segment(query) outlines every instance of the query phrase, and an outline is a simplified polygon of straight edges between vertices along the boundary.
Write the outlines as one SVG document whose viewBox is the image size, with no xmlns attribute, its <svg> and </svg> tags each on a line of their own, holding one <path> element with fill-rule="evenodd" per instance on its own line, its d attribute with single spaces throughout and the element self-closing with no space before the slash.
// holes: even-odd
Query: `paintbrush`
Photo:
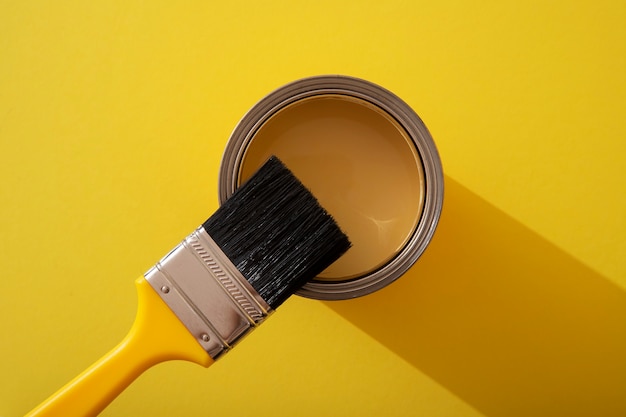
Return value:
<svg viewBox="0 0 626 417">
<path fill-rule="evenodd" d="M 129 333 L 119 345 L 32 411 L 26 416 L 48 416 L 71 417 L 97 415 L 145 370 L 161 362 L 172 360 L 186 360 L 208 367 L 243 337 L 260 324 L 280 305 L 307 281 L 313 278 L 343 254 L 351 244 L 329 213 L 322 208 L 314 197 L 277 157 L 272 157 L 208 219 L 136 282 L 138 297 L 137 317 Z"/>
</svg>

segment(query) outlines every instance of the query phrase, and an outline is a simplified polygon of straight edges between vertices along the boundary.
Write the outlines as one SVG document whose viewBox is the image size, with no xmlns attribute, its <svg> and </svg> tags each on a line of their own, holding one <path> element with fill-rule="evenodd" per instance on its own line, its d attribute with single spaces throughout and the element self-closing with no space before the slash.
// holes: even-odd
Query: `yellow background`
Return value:
<svg viewBox="0 0 626 417">
<path fill-rule="evenodd" d="M 168 363 L 148 371 L 102 414 L 108 416 L 258 415 L 263 416 L 626 416 L 626 115 L 626 3 L 619 1 L 351 1 L 145 2 L 121 1 L 2 2 L 0 6 L 0 331 L 0 417 L 20 416 L 116 344 L 133 322 L 136 303 L 133 280 L 217 208 L 217 173 L 224 144 L 237 121 L 257 100 L 276 87 L 304 76 L 337 73 L 366 78 L 397 93 L 421 115 L 439 147 L 446 175 L 446 201 L 440 228 L 429 250 L 409 273 L 392 286 L 363 299 L 332 303 L 292 298 L 260 329 L 209 370 L 188 363 Z"/>
</svg>

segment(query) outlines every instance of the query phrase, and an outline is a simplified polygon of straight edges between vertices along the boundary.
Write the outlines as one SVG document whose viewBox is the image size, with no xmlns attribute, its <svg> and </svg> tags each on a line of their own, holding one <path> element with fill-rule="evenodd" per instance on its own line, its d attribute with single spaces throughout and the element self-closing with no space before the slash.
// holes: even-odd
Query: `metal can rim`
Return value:
<svg viewBox="0 0 626 417">
<path fill-rule="evenodd" d="M 386 286 L 400 277 L 418 260 L 432 239 L 443 207 L 444 182 L 442 164 L 436 147 L 430 133 L 421 119 L 410 106 L 392 92 L 370 81 L 345 75 L 320 75 L 300 79 L 287 84 L 269 93 L 255 104 L 241 119 L 232 132 L 225 148 L 220 167 L 218 185 L 219 200 L 221 204 L 234 192 L 237 186 L 239 173 L 246 149 L 259 129 L 276 112 L 297 101 L 317 95 L 337 95 L 355 97 L 366 101 L 390 115 L 405 129 L 416 148 L 423 167 L 425 189 L 423 211 L 416 228 L 406 244 L 389 262 L 377 269 L 359 277 L 344 281 L 312 280 L 295 293 L 308 298 L 323 300 L 338 300 L 354 298 L 369 294 Z"/>
</svg>

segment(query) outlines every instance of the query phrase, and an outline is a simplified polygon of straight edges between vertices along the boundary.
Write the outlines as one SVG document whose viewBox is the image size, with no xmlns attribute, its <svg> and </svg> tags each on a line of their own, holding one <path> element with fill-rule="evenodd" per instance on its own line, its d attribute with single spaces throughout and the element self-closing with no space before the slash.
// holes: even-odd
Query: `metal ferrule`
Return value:
<svg viewBox="0 0 626 417">
<path fill-rule="evenodd" d="M 212 358 L 216 359 L 231 348 L 235 343 L 257 326 L 272 312 L 270 307 L 253 288 L 202 227 L 199 227 L 145 274 L 145 278 Z"/>
</svg>

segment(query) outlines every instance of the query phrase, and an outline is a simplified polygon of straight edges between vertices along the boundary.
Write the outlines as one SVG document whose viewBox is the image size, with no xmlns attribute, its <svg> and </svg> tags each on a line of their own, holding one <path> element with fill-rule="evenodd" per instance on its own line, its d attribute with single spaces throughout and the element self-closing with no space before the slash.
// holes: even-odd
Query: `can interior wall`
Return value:
<svg viewBox="0 0 626 417">
<path fill-rule="evenodd" d="M 235 128 L 225 148 L 219 175 L 219 198 L 222 203 L 272 154 L 277 155 L 312 192 L 335 218 L 353 242 L 353 247 L 343 257 L 312 281 L 296 293 L 314 299 L 333 300 L 352 298 L 371 293 L 391 283 L 410 268 L 428 245 L 436 228 L 443 204 L 443 174 L 438 152 L 428 130 L 414 111 L 396 95 L 373 83 L 353 77 L 331 75 L 305 78 L 286 85 L 270 93 L 250 109 Z"/>
</svg>

